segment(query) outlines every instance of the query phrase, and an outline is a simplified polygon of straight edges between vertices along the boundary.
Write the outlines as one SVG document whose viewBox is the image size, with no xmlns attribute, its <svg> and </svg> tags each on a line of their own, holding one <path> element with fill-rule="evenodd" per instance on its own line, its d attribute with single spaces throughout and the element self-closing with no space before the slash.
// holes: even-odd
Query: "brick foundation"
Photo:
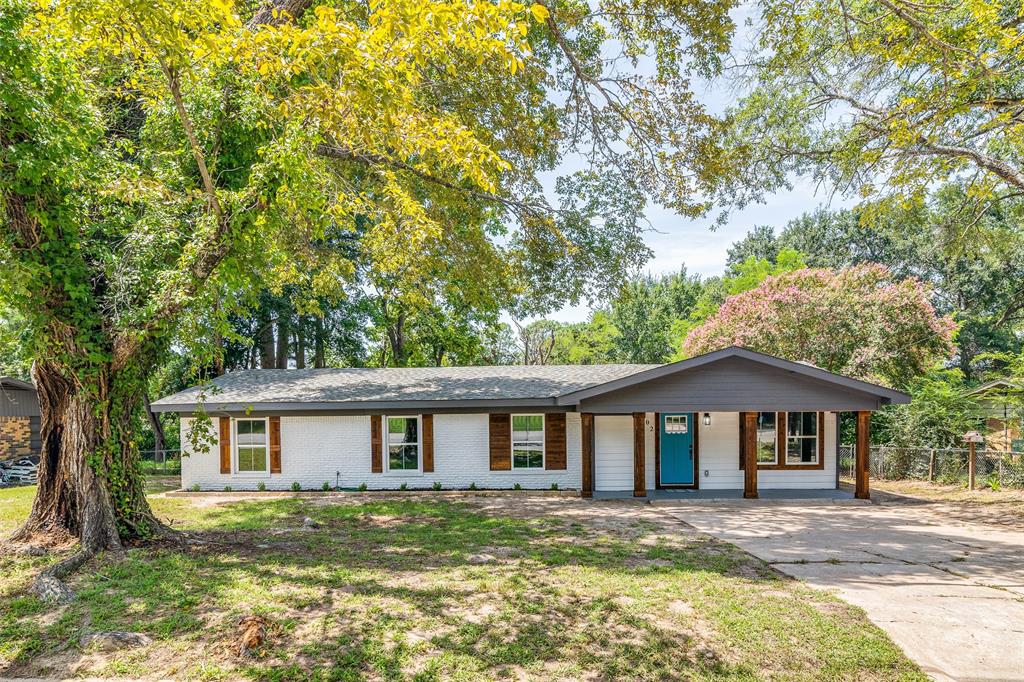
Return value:
<svg viewBox="0 0 1024 682">
<path fill-rule="evenodd" d="M 10 459 L 32 455 L 32 430 L 30 417 L 0 417 L 0 460 Z"/>
</svg>

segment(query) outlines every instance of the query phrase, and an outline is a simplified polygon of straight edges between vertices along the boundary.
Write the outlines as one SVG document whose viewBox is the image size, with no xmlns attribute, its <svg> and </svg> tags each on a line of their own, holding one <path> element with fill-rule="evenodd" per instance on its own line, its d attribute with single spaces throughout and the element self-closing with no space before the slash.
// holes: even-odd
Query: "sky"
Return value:
<svg viewBox="0 0 1024 682">
<path fill-rule="evenodd" d="M 684 264 L 689 273 L 705 276 L 720 275 L 725 270 L 728 248 L 756 225 L 769 225 L 780 231 L 788 221 L 823 206 L 835 209 L 852 206 L 856 201 L 833 195 L 828 188 L 793 178 L 793 190 L 774 193 L 762 204 L 752 205 L 741 211 L 732 210 L 725 225 L 715 226 L 716 212 L 713 208 L 708 217 L 694 220 L 650 203 L 645 213 L 650 228 L 644 239 L 654 254 L 643 270 L 655 275 L 677 272 Z M 695 93 L 710 112 L 720 114 L 735 103 L 735 92 L 721 84 L 693 79 Z M 738 30 L 733 39 L 732 55 L 742 55 L 749 43 L 749 6 L 742 4 L 730 12 Z M 541 181 L 550 200 L 554 200 L 554 180 L 559 175 L 570 173 L 585 167 L 583 159 L 567 156 L 556 171 L 542 176 Z M 564 322 L 586 321 L 591 311 L 591 305 L 565 306 L 545 317 Z M 654 71 L 651 59 L 641 59 L 637 67 L 640 74 L 648 75 Z M 617 53 L 618 48 L 612 43 L 604 48 L 609 57 Z"/>
<path fill-rule="evenodd" d="M 646 264 L 645 271 L 657 275 L 677 272 L 684 263 L 688 272 L 705 276 L 721 275 L 725 269 L 728 248 L 756 225 L 772 225 L 778 232 L 790 220 L 821 206 L 840 208 L 850 206 L 853 202 L 832 195 L 828 188 L 818 187 L 809 182 L 797 182 L 791 191 L 774 193 L 762 204 L 749 206 L 741 211 L 732 211 L 726 224 L 714 228 L 714 214 L 704 219 L 691 219 L 654 205 L 648 205 L 645 215 L 651 226 L 644 239 L 653 252 L 653 258 Z M 564 322 L 575 322 L 587 320 L 592 307 L 586 305 L 565 307 L 546 317 Z"/>
</svg>

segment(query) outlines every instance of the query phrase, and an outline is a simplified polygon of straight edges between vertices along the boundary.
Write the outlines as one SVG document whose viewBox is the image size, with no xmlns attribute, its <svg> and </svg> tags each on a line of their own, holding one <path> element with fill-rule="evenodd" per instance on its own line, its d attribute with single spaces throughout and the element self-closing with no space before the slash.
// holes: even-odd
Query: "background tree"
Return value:
<svg viewBox="0 0 1024 682">
<path fill-rule="evenodd" d="M 849 267 L 837 272 L 825 269 L 806 269 L 767 278 L 758 288 L 728 298 L 715 315 L 689 334 L 682 348 L 685 355 L 695 355 L 735 344 L 793 360 L 805 361 L 833 372 L 901 387 L 953 352 L 952 335 L 956 324 L 948 317 L 939 317 L 928 299 L 927 287 L 915 279 L 895 280 L 888 269 L 878 264 Z"/>
<path fill-rule="evenodd" d="M 741 155 L 750 161 L 741 174 L 728 177 L 720 193 L 741 204 L 789 185 L 793 173 L 827 181 L 838 190 L 884 206 L 898 199 L 921 202 L 936 184 L 950 181 L 965 182 L 972 212 L 982 212 L 995 203 L 1019 197 L 1024 190 L 1024 171 L 1020 164 L 1024 150 L 1022 82 L 1024 78 L 1024 20 L 1019 3 L 1008 0 L 925 4 L 902 0 L 802 0 L 796 4 L 766 1 L 759 5 L 759 17 L 754 21 L 750 53 L 741 58 L 745 66 L 733 71 L 737 79 L 751 84 L 739 105 L 729 112 L 730 133 L 725 144 L 725 155 Z"/>
<path fill-rule="evenodd" d="M 266 275 L 287 281 L 306 263 L 323 273 L 322 288 L 332 288 L 344 273 L 312 248 L 322 235 L 345 226 L 355 213 L 372 216 L 379 240 L 394 231 L 420 235 L 432 229 L 396 176 L 384 177 L 375 196 L 349 191 L 317 151 L 323 140 L 341 138 L 370 154 L 414 149 L 440 172 L 459 174 L 468 185 L 490 191 L 505 162 L 450 117 L 424 106 L 416 96 L 422 62 L 451 69 L 468 57 L 518 64 L 528 49 L 515 25 L 529 20 L 525 7 L 485 5 L 472 14 L 443 3 L 379 6 L 362 26 L 323 6 L 307 29 L 290 24 L 288 15 L 258 18 L 246 26 L 227 4 L 61 3 L 34 10 L 12 1 L 0 16 L 0 61 L 14 77 L 0 78 L 0 164 L 4 229 L 4 299 L 26 317 L 35 360 L 34 377 L 43 409 L 40 481 L 32 512 L 17 537 L 68 535 L 80 537 L 83 551 L 57 571 L 72 570 L 95 551 L 162 531 L 143 495 L 133 423 L 148 380 L 186 314 L 207 309 L 220 286 L 235 290 Z"/>
<path fill-rule="evenodd" d="M 717 71 L 732 29 L 726 2 L 570 4 L 551 8 L 513 3 L 408 2 L 316 4 L 311 0 L 292 0 L 249 13 L 247 5 L 63 1 L 36 8 L 11 0 L 0 17 L 0 60 L 9 76 L 0 79 L 0 164 L 4 231 L 4 299 L 26 316 L 42 402 L 44 457 L 35 506 L 19 536 L 69 534 L 82 538 L 83 555 L 161 531 L 143 496 L 131 419 L 154 370 L 176 339 L 200 365 L 222 369 L 216 341 L 230 332 L 229 317 L 251 306 L 267 281 L 275 297 L 291 284 L 307 292 L 295 310 L 309 314 L 359 272 L 395 280 L 402 295 L 442 269 L 458 249 L 493 255 L 523 311 L 607 290 L 647 256 L 636 218 L 648 196 L 693 215 L 708 209 L 693 189 L 720 169 L 699 148 L 718 128 L 689 90 L 691 76 Z M 270 309 L 252 331 L 262 340 L 261 364 L 285 364 L 291 317 L 277 314 L 271 359 Z M 548 205 L 537 178 L 570 151 L 586 154 L 591 168 L 557 182 L 558 207 Z M 620 66 L 647 53 L 658 66 L 651 76 Z M 332 246 L 355 234 L 358 256 Z M 606 59 L 608 41 L 621 47 L 621 59 Z M 427 300 L 440 293 L 427 285 Z"/>
</svg>

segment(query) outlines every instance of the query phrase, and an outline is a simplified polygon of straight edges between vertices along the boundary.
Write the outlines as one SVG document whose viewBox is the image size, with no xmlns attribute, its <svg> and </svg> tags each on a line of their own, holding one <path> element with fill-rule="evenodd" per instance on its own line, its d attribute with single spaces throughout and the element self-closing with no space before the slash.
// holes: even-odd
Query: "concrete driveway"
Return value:
<svg viewBox="0 0 1024 682">
<path fill-rule="evenodd" d="M 935 505 L 907 506 L 808 506 L 747 503 L 662 507 L 664 511 L 701 531 L 734 544 L 768 562 L 782 572 L 834 593 L 865 610 L 870 619 L 887 633 L 929 675 L 938 680 L 1024 681 L 1024 533 L 1017 529 L 963 522 L 945 515 Z"/>
</svg>

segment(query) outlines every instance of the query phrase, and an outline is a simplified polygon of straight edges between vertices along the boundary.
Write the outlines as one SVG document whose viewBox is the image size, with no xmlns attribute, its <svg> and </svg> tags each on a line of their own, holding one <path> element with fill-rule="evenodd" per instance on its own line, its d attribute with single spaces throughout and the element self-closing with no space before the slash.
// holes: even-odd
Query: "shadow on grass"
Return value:
<svg viewBox="0 0 1024 682">
<path fill-rule="evenodd" d="M 780 582 L 777 573 L 734 547 L 698 535 L 667 541 L 657 536 L 664 529 L 642 521 L 625 524 L 616 532 L 560 518 L 484 515 L 464 504 L 417 500 L 382 500 L 356 504 L 318 505 L 299 499 L 234 503 L 205 510 L 187 524 L 209 543 L 184 551 L 171 547 L 137 548 L 121 561 L 107 555 L 82 571 L 75 584 L 79 597 L 54 623 L 43 626 L 39 617 L 47 609 L 32 597 L 19 597 L 0 609 L 0 656 L 11 662 L 0 674 L 40 673 L 33 662 L 75 641 L 78 629 L 143 631 L 165 646 L 179 645 L 248 677 L 260 679 L 468 679 L 531 676 L 615 679 L 757 679 L 762 670 L 717 649 L 725 644 L 699 627 L 709 615 L 698 612 L 691 619 L 653 618 L 641 608 L 647 599 L 699 598 L 715 602 L 707 609 L 746 609 L 745 599 L 730 592 L 753 581 Z M 239 616 L 254 611 L 267 615 L 284 629 L 257 664 L 225 657 L 211 642 L 229 643 Z M 56 676 L 75 676 L 75 662 L 63 661 L 41 671 Z M 307 514 L 322 525 L 313 531 L 300 528 Z M 797 614 L 795 629 L 810 617 Z"/>
</svg>

